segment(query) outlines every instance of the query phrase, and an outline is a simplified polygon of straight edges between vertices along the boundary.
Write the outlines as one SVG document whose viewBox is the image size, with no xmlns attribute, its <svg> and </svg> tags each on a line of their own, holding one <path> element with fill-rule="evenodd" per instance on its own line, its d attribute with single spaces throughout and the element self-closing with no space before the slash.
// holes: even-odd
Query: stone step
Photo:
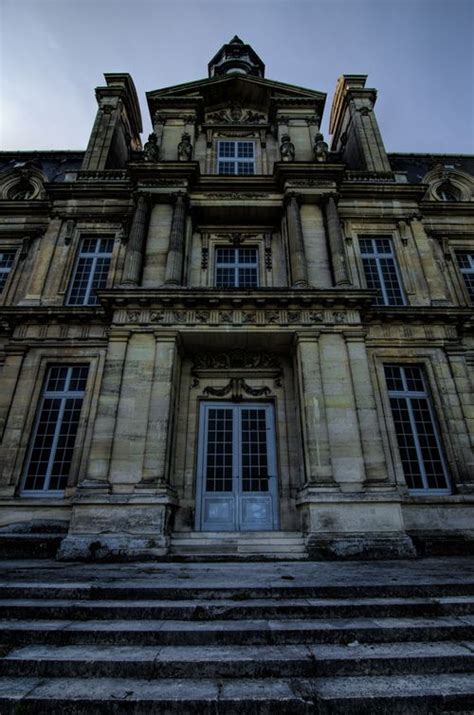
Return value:
<svg viewBox="0 0 474 715">
<path fill-rule="evenodd" d="M 403 675 L 348 678 L 234 679 L 230 680 L 190 679 L 147 680 L 106 678 L 0 678 L 0 704 L 2 715 L 17 713 L 40 715 L 55 713 L 73 713 L 77 715 L 103 713 L 146 715 L 157 713 L 168 713 L 214 715 L 221 712 L 227 715 L 260 715 L 300 713 L 306 715 L 311 713 L 340 715 L 388 713 L 395 715 L 425 715 L 450 711 L 470 712 L 474 706 L 474 684 L 472 674 L 453 673 L 442 675 Z"/>
<path fill-rule="evenodd" d="M 331 619 L 277 620 L 226 620 L 204 621 L 162 620 L 93 620 L 81 622 L 66 620 L 34 620 L 0 621 L 0 643 L 17 645 L 30 644 L 65 645 L 96 644 L 136 645 L 271 645 L 324 643 L 341 644 L 354 642 L 375 643 L 411 641 L 465 641 L 474 639 L 474 617 L 467 615 L 457 617 L 419 618 Z"/>
<path fill-rule="evenodd" d="M 257 531 L 199 532 L 191 531 L 193 532 L 174 532 L 171 537 L 172 541 L 224 541 L 254 542 L 259 543 L 264 539 L 270 542 L 283 542 L 295 541 L 304 544 L 304 538 L 300 531 Z"/>
<path fill-rule="evenodd" d="M 427 617 L 465 615 L 474 614 L 474 597 L 462 596 L 458 597 L 441 597 L 437 599 L 410 598 L 404 599 L 376 598 L 354 599 L 248 599 L 235 601 L 231 599 L 147 600 L 114 600 L 6 599 L 0 600 L 0 611 L 3 619 L 63 619 L 80 620 L 95 619 L 131 619 L 154 620 L 166 619 L 203 621 L 217 619 L 277 618 L 282 617 L 291 619 L 310 618 L 339 618 L 384 617 L 414 616 Z"/>
<path fill-rule="evenodd" d="M 191 579 L 186 573 L 175 579 L 173 585 L 159 585 L 163 580 L 159 575 L 141 583 L 138 579 L 115 584 L 53 581 L 29 582 L 13 581 L 8 584 L 0 584 L 0 599 L 23 599 L 28 598 L 97 600 L 101 599 L 126 600 L 161 600 L 210 599 L 218 601 L 228 599 L 238 600 L 257 599 L 325 598 L 348 599 L 369 597 L 394 598 L 437 598 L 449 596 L 474 596 L 474 582 L 456 583 L 447 582 L 422 584 L 414 583 L 392 583 L 378 584 L 346 582 L 334 585 L 300 585 L 294 576 L 283 574 L 276 577 L 274 585 L 262 586 L 245 585 L 241 586 L 224 586 L 217 583 L 200 582 L 187 586 L 186 581 Z"/>
<path fill-rule="evenodd" d="M 143 646 L 51 646 L 37 645 L 15 648 L 0 658 L 0 675 L 5 676 L 32 677 L 74 677 L 193 678 L 198 671 L 202 678 L 243 678 L 324 677 L 413 673 L 474 672 L 474 642 L 457 643 L 451 642 L 425 643 L 405 643 L 330 645 L 252 646 L 167 646 L 163 647 Z"/>
</svg>

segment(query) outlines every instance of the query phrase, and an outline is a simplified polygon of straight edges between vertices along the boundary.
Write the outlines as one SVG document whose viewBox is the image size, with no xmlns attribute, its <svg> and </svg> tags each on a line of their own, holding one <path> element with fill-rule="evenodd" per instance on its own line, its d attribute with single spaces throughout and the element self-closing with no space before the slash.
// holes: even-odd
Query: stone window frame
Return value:
<svg viewBox="0 0 474 715">
<path fill-rule="evenodd" d="M 446 236 L 441 239 L 443 253 L 446 261 L 447 273 L 449 278 L 451 289 L 457 302 L 463 305 L 472 306 L 474 302 L 471 298 L 467 289 L 461 270 L 460 270 L 456 254 L 465 252 L 474 254 L 474 233 L 470 236 Z"/>
<path fill-rule="evenodd" d="M 399 489 L 402 495 L 417 500 L 429 498 L 434 499 L 448 499 L 458 494 L 457 488 L 460 483 L 459 472 L 456 457 L 456 452 L 450 427 L 450 413 L 448 404 L 443 404 L 441 388 L 435 367 L 438 360 L 438 350 L 422 349 L 409 356 L 401 355 L 399 348 L 374 348 L 370 360 L 373 368 L 376 387 L 375 398 L 381 425 L 385 425 L 385 429 L 381 429 L 384 448 L 388 468 L 391 480 Z M 449 483 L 451 487 L 451 493 L 440 494 L 434 491 L 430 491 L 414 493 L 409 492 L 401 460 L 384 369 L 387 364 L 405 366 L 416 365 L 422 368 L 434 416 L 435 424 L 446 464 Z"/>
<path fill-rule="evenodd" d="M 11 235 L 7 237 L 0 237 L 0 252 L 15 252 L 13 263 L 8 275 L 3 289 L 0 293 L 0 305 L 5 305 L 10 303 L 16 292 L 20 279 L 22 258 L 26 257 L 24 250 L 24 237 L 15 237 Z"/>
<path fill-rule="evenodd" d="M 123 228 L 121 224 L 107 225 L 102 225 L 95 223 L 78 223 L 74 228 L 70 237 L 68 237 L 67 229 L 61 241 L 67 252 L 66 259 L 64 263 L 63 270 L 58 290 L 58 294 L 62 297 L 64 306 L 67 306 L 68 297 L 74 276 L 80 250 L 82 239 L 87 238 L 100 238 L 113 239 L 114 241 L 110 265 L 107 280 L 106 289 L 111 289 L 117 280 L 120 266 L 123 261 L 122 234 Z M 81 307 L 95 307 L 85 305 Z M 82 306 L 73 306 L 77 308 Z"/>
<path fill-rule="evenodd" d="M 201 230 L 201 255 L 206 256 L 205 265 L 202 269 L 202 286 L 223 291 L 236 291 L 240 288 L 215 288 L 216 248 L 221 247 L 238 248 L 258 248 L 258 288 L 249 289 L 259 291 L 262 288 L 273 288 L 272 268 L 267 269 L 267 254 L 271 240 L 270 232 L 249 231 L 227 230 Z M 230 238 L 236 234 L 241 234 L 241 240 L 236 243 Z M 240 290 L 250 290 L 242 287 Z M 204 266 L 204 259 L 201 264 Z"/>
<path fill-rule="evenodd" d="M 79 476 L 85 472 L 87 464 L 98 400 L 97 387 L 104 369 L 105 353 L 92 348 L 84 349 L 80 352 L 71 350 L 65 354 L 64 349 L 59 348 L 55 350 L 40 350 L 36 352 L 36 359 L 30 385 L 28 404 L 35 408 L 28 410 L 21 429 L 21 436 L 17 448 L 15 462 L 9 483 L 14 487 L 14 496 L 25 501 L 43 499 L 56 501 L 67 499 L 74 493 L 79 481 Z M 67 486 L 62 494 L 44 492 L 21 494 L 22 486 L 38 414 L 44 384 L 49 367 L 53 365 L 68 365 L 79 364 L 88 364 L 89 369 L 79 423 Z M 24 413 L 22 406 L 16 404 L 18 397 L 15 396 L 11 406 L 9 423 L 14 412 Z M 18 384 L 22 383 L 25 377 L 20 374 Z M 5 436 L 9 427 L 7 422 Z M 22 372 L 26 366 L 24 362 Z"/>
<path fill-rule="evenodd" d="M 346 224 L 346 245 L 350 268 L 350 274 L 355 273 L 359 287 L 366 288 L 367 284 L 359 243 L 359 238 L 385 238 L 390 240 L 393 246 L 393 254 L 395 258 L 398 277 L 400 281 L 401 289 L 405 299 L 405 305 L 400 307 L 410 307 L 416 292 L 410 273 L 406 246 L 407 239 L 402 237 L 399 226 L 387 225 L 386 223 L 368 224 L 358 222 L 351 223 Z M 391 306 L 378 306 L 382 308 Z"/>
<path fill-rule="evenodd" d="M 474 179 L 466 172 L 453 166 L 446 166 L 439 164 L 429 171 L 422 179 L 422 184 L 428 184 L 428 189 L 424 197 L 424 200 L 441 202 L 450 205 L 455 205 L 460 202 L 469 202 L 473 200 L 474 196 Z M 439 192 L 443 187 L 447 187 L 456 198 L 454 201 L 446 201 Z"/>
</svg>

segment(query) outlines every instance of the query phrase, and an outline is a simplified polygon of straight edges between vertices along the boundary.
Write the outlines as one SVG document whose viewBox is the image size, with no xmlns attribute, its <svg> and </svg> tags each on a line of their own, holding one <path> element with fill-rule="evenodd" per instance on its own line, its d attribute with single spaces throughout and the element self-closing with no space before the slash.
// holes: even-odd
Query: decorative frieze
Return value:
<svg viewBox="0 0 474 715">
<path fill-rule="evenodd" d="M 290 325 L 306 325 L 323 324 L 332 325 L 355 324 L 359 323 L 358 312 L 354 310 L 314 310 L 308 309 L 294 310 L 288 309 L 240 308 L 220 310 L 216 309 L 208 309 L 164 308 L 162 309 L 130 309 L 117 311 L 114 319 L 114 323 L 153 324 L 159 324 L 189 326 L 198 324 L 205 325 L 217 325 L 221 324 L 241 326 Z"/>
<path fill-rule="evenodd" d="M 281 368 L 280 359 L 276 353 L 264 351 L 252 351 L 244 349 L 235 349 L 233 350 L 218 352 L 204 352 L 194 355 L 193 362 L 193 370 L 204 369 L 230 369 L 234 368 L 249 369 L 256 369 Z"/>
</svg>

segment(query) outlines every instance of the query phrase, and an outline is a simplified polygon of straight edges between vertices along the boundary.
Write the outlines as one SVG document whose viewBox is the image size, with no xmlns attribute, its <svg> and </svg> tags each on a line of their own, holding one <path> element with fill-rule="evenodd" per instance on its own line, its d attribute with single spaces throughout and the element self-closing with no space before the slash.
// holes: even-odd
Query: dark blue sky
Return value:
<svg viewBox="0 0 474 715">
<path fill-rule="evenodd" d="M 221 46 L 235 34 L 250 43 L 266 64 L 267 78 L 316 89 L 328 93 L 322 131 L 327 132 L 330 108 L 337 77 L 343 73 L 368 73 L 368 86 L 378 88 L 377 116 L 388 152 L 474 153 L 474 0 L 193 0 L 0 0 L 1 44 L 0 86 L 2 111 L 0 147 L 6 149 L 85 148 L 96 112 L 94 87 L 103 83 L 102 72 L 130 72 L 137 86 L 146 134 L 151 130 L 145 99 L 145 91 L 207 77 L 207 62 Z"/>
</svg>

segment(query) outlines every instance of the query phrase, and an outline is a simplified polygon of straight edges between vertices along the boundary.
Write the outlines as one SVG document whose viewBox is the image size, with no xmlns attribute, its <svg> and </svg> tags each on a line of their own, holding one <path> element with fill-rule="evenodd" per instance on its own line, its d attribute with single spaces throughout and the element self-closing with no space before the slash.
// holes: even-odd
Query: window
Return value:
<svg viewBox="0 0 474 715">
<path fill-rule="evenodd" d="M 378 294 L 375 300 L 376 305 L 405 305 L 406 301 L 403 293 L 391 240 L 387 238 L 359 238 L 360 251 L 368 289 L 377 290 Z"/>
<path fill-rule="evenodd" d="M 36 423 L 23 486 L 23 493 L 36 492 L 62 492 L 67 485 L 88 373 L 88 365 L 56 366 L 49 367 L 46 378 Z"/>
<path fill-rule="evenodd" d="M 471 300 L 474 301 L 474 253 L 461 252 L 457 252 L 456 255 L 459 267 L 464 279 L 465 284 Z"/>
<path fill-rule="evenodd" d="M 455 202 L 459 201 L 459 196 L 455 189 L 448 183 L 444 183 L 438 187 L 437 192 L 438 197 L 443 201 L 448 202 Z"/>
<path fill-rule="evenodd" d="M 234 141 L 226 140 L 218 142 L 218 174 L 251 175 L 255 174 L 255 145 L 253 141 Z"/>
<path fill-rule="evenodd" d="M 407 366 L 385 365 L 384 369 L 400 454 L 408 489 L 415 493 L 427 492 L 450 493 L 446 466 L 431 404 L 422 367 L 414 365 Z"/>
<path fill-rule="evenodd" d="M 114 239 L 108 238 L 83 238 L 81 244 L 79 254 L 67 303 L 71 305 L 96 305 L 98 301 L 95 290 L 105 288 L 112 255 Z"/>
<path fill-rule="evenodd" d="M 235 287 L 246 288 L 253 288 L 258 287 L 258 248 L 238 248 L 216 247 L 215 278 L 215 286 L 218 288 L 231 288 Z"/>
<path fill-rule="evenodd" d="M 15 257 L 15 251 L 0 251 L 0 293 L 1 293 L 7 281 L 10 272 L 12 268 Z"/>
</svg>

